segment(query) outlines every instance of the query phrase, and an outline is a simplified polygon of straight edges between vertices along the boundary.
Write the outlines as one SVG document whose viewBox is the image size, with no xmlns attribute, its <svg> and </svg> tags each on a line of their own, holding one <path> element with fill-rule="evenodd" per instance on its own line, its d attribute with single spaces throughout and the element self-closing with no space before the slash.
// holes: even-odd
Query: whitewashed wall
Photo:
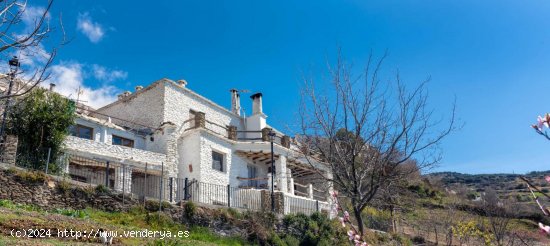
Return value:
<svg viewBox="0 0 550 246">
<path fill-rule="evenodd" d="M 75 123 L 81 125 L 92 128 L 93 130 L 94 137 L 93 141 L 105 143 L 111 145 L 112 143 L 112 136 L 115 135 L 129 139 L 134 140 L 134 148 L 141 149 L 146 149 L 145 143 L 146 139 L 142 136 L 120 129 L 115 129 L 102 124 L 81 118 L 76 118 Z"/>
<path fill-rule="evenodd" d="M 165 96 L 164 121 L 169 121 L 174 123 L 179 126 L 185 121 L 189 119 L 189 111 L 192 110 L 199 112 L 204 112 L 207 120 L 211 121 L 223 126 L 230 125 L 236 126 L 240 129 L 242 129 L 242 121 L 240 117 L 233 113 L 205 98 L 200 96 L 186 88 L 184 88 L 174 83 L 165 83 L 164 96 Z M 229 92 L 227 99 L 230 100 Z"/>
<path fill-rule="evenodd" d="M 181 178 L 195 179 L 200 180 L 201 163 L 200 160 L 200 133 L 197 131 L 187 133 L 183 138 L 180 138 L 178 142 L 179 153 L 178 160 L 178 171 L 179 169 L 178 177 Z M 190 164 L 192 167 L 192 172 L 190 172 L 189 168 Z"/>
<path fill-rule="evenodd" d="M 134 92 L 129 96 L 101 108 L 96 111 L 99 113 L 114 116 L 118 118 L 155 128 L 160 126 L 160 124 L 164 122 L 163 112 L 164 102 L 164 88 L 162 80 L 154 83 L 150 86 L 138 92 Z M 112 119 L 115 124 L 122 125 L 128 125 L 128 122 Z M 101 115 L 95 115 L 99 118 L 106 117 Z"/>
<path fill-rule="evenodd" d="M 158 153 L 122 146 L 103 143 L 80 138 L 71 136 L 68 136 L 64 142 L 66 151 L 73 153 L 86 154 L 90 156 L 105 157 L 109 157 L 117 160 L 124 159 L 128 160 L 127 164 L 133 162 L 142 163 L 159 164 L 166 160 L 166 155 Z"/>
</svg>

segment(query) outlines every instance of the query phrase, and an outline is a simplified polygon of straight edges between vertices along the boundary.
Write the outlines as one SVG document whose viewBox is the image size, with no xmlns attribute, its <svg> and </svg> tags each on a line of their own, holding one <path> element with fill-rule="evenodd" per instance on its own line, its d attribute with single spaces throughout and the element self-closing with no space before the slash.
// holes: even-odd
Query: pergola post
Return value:
<svg viewBox="0 0 550 246">
<path fill-rule="evenodd" d="M 278 181 L 278 186 L 279 190 L 285 193 L 288 193 L 287 169 L 287 160 L 286 156 L 280 155 L 279 159 L 275 161 L 276 169 L 275 167 L 276 173 L 276 177 Z"/>
</svg>

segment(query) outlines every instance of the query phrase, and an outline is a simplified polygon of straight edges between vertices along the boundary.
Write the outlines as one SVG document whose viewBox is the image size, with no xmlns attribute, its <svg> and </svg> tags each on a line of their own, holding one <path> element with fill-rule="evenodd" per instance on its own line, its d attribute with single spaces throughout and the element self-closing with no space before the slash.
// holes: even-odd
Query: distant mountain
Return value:
<svg viewBox="0 0 550 246">
<path fill-rule="evenodd" d="M 535 185 L 546 190 L 550 188 L 550 184 L 544 180 L 545 176 L 550 175 L 550 170 L 548 171 L 538 171 L 530 172 L 524 175 L 518 174 L 466 174 L 454 172 L 441 172 L 428 174 L 423 176 L 433 183 L 438 183 L 446 188 L 454 189 L 459 187 L 463 187 L 478 192 L 482 192 L 489 188 L 493 189 L 499 192 L 508 192 L 512 191 L 525 192 L 527 191 L 527 187 L 523 181 L 519 179 L 520 175 L 529 179 Z"/>
</svg>

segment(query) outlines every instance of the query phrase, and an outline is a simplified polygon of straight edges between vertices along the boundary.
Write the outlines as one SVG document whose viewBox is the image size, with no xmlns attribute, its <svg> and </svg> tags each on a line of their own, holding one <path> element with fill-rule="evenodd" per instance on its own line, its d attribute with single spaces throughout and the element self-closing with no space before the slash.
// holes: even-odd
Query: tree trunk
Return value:
<svg viewBox="0 0 550 246">
<path fill-rule="evenodd" d="M 361 236 L 362 238 L 364 234 L 364 227 L 363 220 L 361 214 L 361 209 L 358 208 L 354 208 L 354 214 L 358 225 L 358 229 Z"/>
</svg>

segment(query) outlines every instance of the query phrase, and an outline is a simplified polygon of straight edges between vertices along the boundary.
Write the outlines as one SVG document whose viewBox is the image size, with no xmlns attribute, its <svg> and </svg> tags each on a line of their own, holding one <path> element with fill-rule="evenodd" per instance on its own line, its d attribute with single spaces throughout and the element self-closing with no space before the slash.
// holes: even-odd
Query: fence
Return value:
<svg viewBox="0 0 550 246">
<path fill-rule="evenodd" d="M 26 165 L 20 167 L 47 171 L 48 166 L 55 166 L 59 172 L 50 172 L 50 174 L 63 176 L 79 182 L 93 186 L 102 185 L 112 190 L 120 192 L 125 196 L 132 196 L 141 200 L 152 199 L 161 201 L 176 202 L 184 200 L 191 201 L 202 204 L 244 209 L 258 211 L 271 209 L 270 202 L 266 201 L 269 197 L 270 192 L 265 189 L 232 187 L 228 185 L 211 184 L 185 178 L 167 177 L 163 166 L 145 164 L 145 166 L 139 166 L 96 159 L 64 153 L 54 160 L 47 161 L 46 167 L 38 167 Z M 298 213 L 310 214 L 316 211 L 328 210 L 328 203 L 300 197 L 292 196 L 277 192 L 284 202 L 283 214 Z"/>
<path fill-rule="evenodd" d="M 318 200 L 306 199 L 299 197 L 284 195 L 284 214 L 291 214 L 302 213 L 308 215 L 312 214 L 314 212 L 320 212 L 324 211 L 328 213 L 331 208 L 327 202 L 323 202 Z"/>
</svg>

